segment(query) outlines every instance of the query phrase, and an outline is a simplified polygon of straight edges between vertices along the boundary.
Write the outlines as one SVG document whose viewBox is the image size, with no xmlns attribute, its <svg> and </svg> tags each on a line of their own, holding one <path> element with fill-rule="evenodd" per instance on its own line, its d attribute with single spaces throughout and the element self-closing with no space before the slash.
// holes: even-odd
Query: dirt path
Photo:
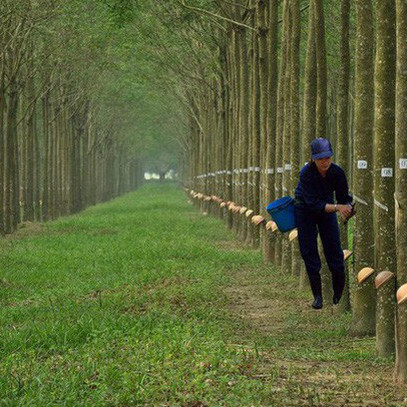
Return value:
<svg viewBox="0 0 407 407">
<path fill-rule="evenodd" d="M 273 271 L 264 270 L 260 272 L 254 271 L 241 272 L 232 274 L 233 283 L 225 290 L 229 301 L 229 310 L 238 321 L 238 331 L 236 335 L 237 346 L 243 346 L 247 352 L 257 352 L 256 364 L 251 374 L 269 385 L 273 394 L 273 406 L 324 406 L 335 407 L 344 406 L 355 407 L 407 406 L 407 391 L 394 388 L 392 381 L 392 362 L 374 360 L 374 338 L 358 339 L 347 337 L 344 327 L 349 324 L 349 315 L 337 315 L 330 309 L 315 311 L 310 308 L 309 293 L 296 293 L 296 280 Z"/>
</svg>

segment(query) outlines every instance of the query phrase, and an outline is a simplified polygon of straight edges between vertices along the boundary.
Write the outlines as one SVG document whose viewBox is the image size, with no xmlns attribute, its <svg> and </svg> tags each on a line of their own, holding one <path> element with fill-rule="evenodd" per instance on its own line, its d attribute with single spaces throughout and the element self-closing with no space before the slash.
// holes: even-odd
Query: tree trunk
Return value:
<svg viewBox="0 0 407 407">
<path fill-rule="evenodd" d="M 302 165 L 309 160 L 311 155 L 310 150 L 310 143 L 315 137 L 316 96 L 317 92 L 316 48 L 315 41 L 315 24 L 313 0 L 310 0 L 308 24 L 308 31 L 307 48 L 305 66 L 304 88 L 303 109 L 303 129 L 302 152 Z"/>
<path fill-rule="evenodd" d="M 374 113 L 374 85 L 371 79 L 374 74 L 373 60 L 374 56 L 373 41 L 373 8 L 370 0 L 356 0 L 357 22 L 355 68 L 355 112 L 353 186 L 354 198 L 357 203 L 357 215 L 354 221 L 353 235 L 354 243 L 354 281 L 357 281 L 357 274 L 363 267 L 374 267 L 374 253 L 372 249 L 374 241 L 372 210 L 373 206 L 373 135 Z M 352 306 L 352 321 L 350 327 L 350 334 L 356 336 L 373 335 L 375 331 L 376 292 L 372 284 L 366 283 L 359 285 L 355 283 Z"/>
<path fill-rule="evenodd" d="M 269 9 L 269 28 L 268 43 L 269 51 L 268 78 L 267 107 L 268 111 L 267 116 L 267 130 L 268 140 L 267 145 L 265 170 L 267 173 L 265 191 L 267 203 L 273 201 L 275 197 L 274 183 L 275 181 L 275 160 L 276 138 L 277 92 L 278 74 L 277 70 L 278 60 L 277 56 L 278 34 L 278 0 L 270 0 Z M 265 239 L 265 259 L 273 263 L 275 259 L 275 235 L 269 235 L 269 239 Z"/>
<path fill-rule="evenodd" d="M 327 97 L 327 84 L 325 38 L 325 32 L 324 13 L 323 0 L 314 0 L 315 36 L 316 57 L 317 71 L 317 86 L 316 109 L 316 133 L 317 137 L 321 137 L 330 138 L 326 133 L 326 121 L 327 117 L 326 113 Z M 322 285 L 324 297 L 329 297 L 329 302 L 325 302 L 326 305 L 331 305 L 330 299 L 332 298 L 332 277 L 325 260 L 322 261 L 321 274 Z M 319 249 L 321 257 L 324 256 L 323 251 Z"/>
<path fill-rule="evenodd" d="M 315 24 L 313 0 L 310 0 L 309 5 L 309 11 L 307 33 L 308 31 L 306 54 L 304 80 L 304 84 L 302 134 L 302 146 L 300 167 L 310 160 L 310 143 L 315 137 L 315 125 L 316 103 L 317 81 L 316 59 L 315 36 Z M 305 264 L 302 262 L 300 274 L 300 287 L 301 289 L 306 285 L 306 281 L 308 280 L 305 268 Z M 298 245 L 298 241 L 294 244 Z"/>
<path fill-rule="evenodd" d="M 283 175 L 284 170 L 283 163 L 283 142 L 284 120 L 285 87 L 286 65 L 287 67 L 286 55 L 287 41 L 289 40 L 287 37 L 287 1 L 284 1 L 283 6 L 283 23 L 281 37 L 281 50 L 279 74 L 277 93 L 277 100 L 276 137 L 275 160 L 276 169 L 275 178 L 275 198 L 281 198 L 283 193 L 282 189 Z M 282 253 L 283 247 L 283 242 L 281 233 L 276 235 L 275 256 L 275 263 L 277 266 L 281 266 L 283 257 Z"/>
<path fill-rule="evenodd" d="M 253 176 L 252 180 L 253 186 L 252 190 L 253 198 L 253 204 L 252 208 L 256 214 L 259 213 L 260 207 L 260 189 L 259 191 L 260 183 L 260 130 L 261 132 L 260 123 L 260 101 L 259 62 L 259 45 L 257 35 L 254 33 L 253 44 L 253 59 L 252 74 L 253 74 L 251 111 L 252 119 L 252 172 Z M 252 226 L 253 234 L 253 247 L 259 247 L 259 228 Z"/>
<path fill-rule="evenodd" d="M 282 195 L 284 196 L 288 195 L 291 188 L 291 173 L 290 150 L 290 131 L 291 119 L 290 115 L 291 105 L 290 91 L 291 71 L 291 44 L 292 38 L 291 34 L 292 30 L 291 14 L 290 9 L 290 1 L 286 0 L 285 2 L 283 19 L 285 20 L 286 36 L 285 46 L 282 52 L 284 52 L 284 57 L 286 61 L 284 77 L 284 86 L 283 90 L 284 94 L 283 140 L 283 159 L 282 163 L 283 168 L 282 185 Z M 282 240 L 282 270 L 290 274 L 292 261 L 291 256 L 291 243 L 290 243 L 287 235 L 283 235 Z"/>
<path fill-rule="evenodd" d="M 326 112 L 327 100 L 327 75 L 326 56 L 324 10 L 323 0 L 314 0 L 315 24 L 315 43 L 316 49 L 317 71 L 317 89 L 316 112 L 316 131 L 317 137 L 325 137 L 329 138 L 331 136 L 326 134 L 326 122 L 327 116 Z"/>
<path fill-rule="evenodd" d="M 374 209 L 376 271 L 385 271 L 396 272 L 395 226 L 394 211 L 394 200 L 395 184 L 393 174 L 394 170 L 395 106 L 395 59 L 396 55 L 395 42 L 395 0 L 382 0 L 376 4 L 377 45 L 375 67 L 375 109 L 374 138 L 374 155 L 375 159 L 374 172 L 374 190 L 375 204 Z M 394 351 L 394 314 L 386 312 L 385 317 L 376 319 L 377 339 L 377 352 L 380 357 L 390 356 Z M 392 295 L 391 300 L 394 301 L 394 284 L 392 292 L 384 290 L 378 290 L 378 315 L 382 315 L 379 308 L 389 299 L 380 297 L 384 295 Z"/>
<path fill-rule="evenodd" d="M 5 165 L 6 170 L 5 175 L 6 179 L 5 192 L 5 213 L 6 233 L 11 233 L 16 230 L 19 219 L 19 194 L 18 171 L 17 161 L 18 157 L 17 132 L 18 93 L 16 79 L 11 77 L 8 85 L 9 91 L 7 114 L 6 123 L 6 145 L 7 157 Z"/>
<path fill-rule="evenodd" d="M 299 94 L 300 72 L 300 54 L 301 24 L 300 7 L 299 0 L 291 0 L 290 6 L 291 6 L 292 33 L 291 46 L 291 63 L 290 96 L 291 103 L 290 116 L 290 152 L 291 172 L 290 195 L 294 196 L 295 187 L 299 177 L 301 156 L 300 151 L 300 101 Z M 292 244 L 292 259 L 291 274 L 299 277 L 302 263 L 298 242 L 294 241 Z"/>
<path fill-rule="evenodd" d="M 25 188 L 24 211 L 24 220 L 34 221 L 34 198 L 35 176 L 35 147 L 34 145 L 37 131 L 36 126 L 36 104 L 35 99 L 34 78 L 30 77 L 27 84 L 27 95 L 28 103 L 32 103 L 27 119 L 26 150 L 25 169 Z"/>
<path fill-rule="evenodd" d="M 265 217 L 267 216 L 266 207 L 266 196 L 265 198 L 266 185 L 265 181 L 266 177 L 265 171 L 266 165 L 266 157 L 267 145 L 269 141 L 269 136 L 267 132 L 268 114 L 267 104 L 268 98 L 268 65 L 269 61 L 268 48 L 268 23 L 267 19 L 268 9 L 268 0 L 258 0 L 258 13 L 257 26 L 259 34 L 259 61 L 260 103 L 259 107 L 260 111 L 260 135 L 260 155 L 259 204 L 259 211 L 258 213 Z M 261 247 L 263 254 L 263 258 L 265 258 L 264 247 L 265 249 L 265 242 L 268 241 L 266 230 L 264 228 L 260 229 L 260 237 Z"/>
<path fill-rule="evenodd" d="M 349 26 L 350 0 L 341 0 L 341 31 L 340 54 L 340 66 L 338 90 L 337 117 L 337 163 L 344 171 L 349 180 L 349 165 L 348 152 L 349 136 L 348 132 L 349 90 L 350 62 L 349 49 Z M 346 261 L 346 281 L 340 306 L 341 311 L 350 310 L 349 289 L 349 263 Z M 341 242 L 344 249 L 348 249 L 348 227 L 341 222 L 340 223 Z"/>
<path fill-rule="evenodd" d="M 5 90 L 4 65 L 0 63 L 1 70 L 0 73 L 0 135 L 0 235 L 3 236 L 5 235 L 5 211 L 4 213 L 5 205 L 5 196 L 4 192 L 5 188 L 5 164 L 6 160 L 5 147 L 4 123 L 5 113 L 6 111 Z"/>
<path fill-rule="evenodd" d="M 43 161 L 43 179 L 42 202 L 42 217 L 44 221 L 48 221 L 50 219 L 49 210 L 49 204 L 50 206 L 49 197 L 50 184 L 49 171 L 49 142 L 50 144 L 49 135 L 49 93 L 47 92 L 42 99 L 42 117 L 43 139 L 43 152 L 44 156 Z"/>
<path fill-rule="evenodd" d="M 248 174 L 249 155 L 248 151 L 249 137 L 249 111 L 250 107 L 249 84 L 249 77 L 248 60 L 246 36 L 246 31 L 243 29 L 236 32 L 237 36 L 239 48 L 239 66 L 238 64 L 239 74 L 238 78 L 240 82 L 239 87 L 239 96 L 240 112 L 239 123 L 240 149 L 241 157 L 240 178 L 242 195 L 241 198 L 241 205 L 248 205 L 247 199 L 250 188 L 248 184 Z M 242 218 L 240 214 L 238 214 L 240 227 L 240 237 L 243 242 L 247 239 L 248 228 L 247 226 L 246 217 Z"/>
<path fill-rule="evenodd" d="M 399 287 L 407 282 L 407 252 L 405 249 L 407 246 L 407 218 L 406 214 L 407 202 L 407 122 L 405 118 L 407 117 L 407 70 L 404 68 L 407 60 L 407 2 L 404 0 L 397 0 L 396 16 L 397 26 L 397 64 L 396 87 L 396 115 L 395 128 L 396 142 L 395 146 L 396 154 L 395 172 L 396 178 L 395 194 L 396 202 L 395 223 L 396 227 L 397 273 L 397 286 Z M 395 381 L 399 384 L 407 384 L 407 308 L 405 303 L 397 308 L 396 321 L 396 350 Z"/>
<path fill-rule="evenodd" d="M 395 307 L 394 294 L 395 280 L 394 275 L 377 289 L 377 304 L 376 327 L 376 352 L 379 357 L 388 357 L 392 355 L 395 349 L 394 342 L 394 323 Z M 380 272 L 376 279 L 378 279 L 381 273 Z"/>
</svg>

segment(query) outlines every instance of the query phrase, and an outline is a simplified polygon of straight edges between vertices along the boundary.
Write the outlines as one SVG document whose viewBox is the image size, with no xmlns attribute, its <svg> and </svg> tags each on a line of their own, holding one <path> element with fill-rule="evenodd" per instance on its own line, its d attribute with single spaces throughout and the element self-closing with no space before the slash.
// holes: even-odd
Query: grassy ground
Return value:
<svg viewBox="0 0 407 407">
<path fill-rule="evenodd" d="M 0 406 L 131 406 L 306 406 L 402 406 L 403 395 L 396 395 L 391 384 L 391 361 L 375 359 L 373 339 L 351 340 L 345 335 L 350 316 L 336 316 L 326 312 L 310 312 L 308 305 L 309 293 L 296 293 L 296 280 L 261 263 L 261 254 L 238 243 L 221 221 L 203 216 L 187 202 L 184 195 L 172 185 L 148 185 L 140 190 L 111 202 L 91 208 L 81 214 L 43 225 L 27 225 L 15 236 L 1 241 L 0 288 Z"/>
</svg>

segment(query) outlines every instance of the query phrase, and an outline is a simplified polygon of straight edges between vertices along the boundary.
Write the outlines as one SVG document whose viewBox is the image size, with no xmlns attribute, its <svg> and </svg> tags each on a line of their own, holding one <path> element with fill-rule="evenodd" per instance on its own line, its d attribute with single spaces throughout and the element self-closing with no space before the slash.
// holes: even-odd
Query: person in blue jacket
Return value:
<svg viewBox="0 0 407 407">
<path fill-rule="evenodd" d="M 332 276 L 332 281 L 334 294 L 333 303 L 338 304 L 342 295 L 345 283 L 345 272 L 343 252 L 341 244 L 336 212 L 339 212 L 343 219 L 348 219 L 353 215 L 352 198 L 349 194 L 345 172 L 337 165 L 332 162 L 333 151 L 330 142 L 323 138 L 317 138 L 311 142 L 311 161 L 301 169 L 299 181 L 295 191 L 295 219 L 298 232 L 298 239 L 301 255 L 305 264 L 314 298 L 312 305 L 313 309 L 320 309 L 323 305 L 320 270 L 321 270 L 321 262 L 318 250 L 317 237 L 319 233 L 327 263 Z"/>
</svg>

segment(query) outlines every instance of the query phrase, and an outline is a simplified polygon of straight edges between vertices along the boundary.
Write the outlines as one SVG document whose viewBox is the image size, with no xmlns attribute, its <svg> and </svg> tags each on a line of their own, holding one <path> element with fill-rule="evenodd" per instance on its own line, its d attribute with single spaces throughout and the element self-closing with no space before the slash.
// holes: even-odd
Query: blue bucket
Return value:
<svg viewBox="0 0 407 407">
<path fill-rule="evenodd" d="M 275 201 L 269 204 L 266 209 L 275 223 L 277 224 L 278 228 L 281 232 L 286 232 L 291 230 L 296 227 L 295 223 L 294 208 L 294 200 L 291 196 L 286 196 Z"/>
</svg>

